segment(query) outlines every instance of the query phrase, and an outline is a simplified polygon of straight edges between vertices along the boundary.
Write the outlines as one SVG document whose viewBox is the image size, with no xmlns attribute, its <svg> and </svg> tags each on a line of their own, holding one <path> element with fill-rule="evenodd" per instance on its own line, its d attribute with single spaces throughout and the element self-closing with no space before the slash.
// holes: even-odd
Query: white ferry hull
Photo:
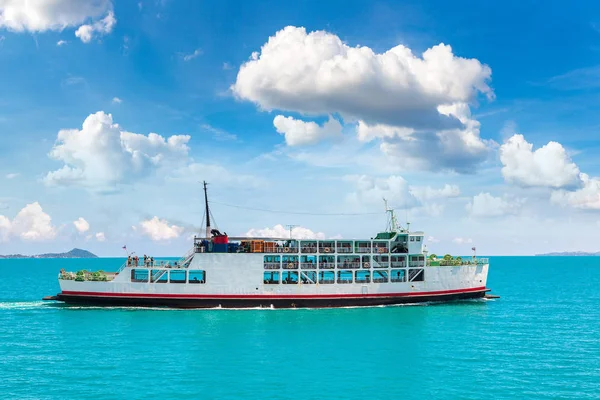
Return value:
<svg viewBox="0 0 600 400">
<path fill-rule="evenodd" d="M 135 306 L 189 308 L 307 308 L 391 305 L 409 303 L 445 301 L 480 298 L 485 297 L 489 264 L 450 266 L 424 266 L 424 281 L 349 283 L 323 284 L 319 283 L 269 284 L 263 281 L 263 273 L 268 272 L 263 268 L 262 254 L 250 255 L 244 264 L 232 262 L 240 255 L 232 254 L 199 254 L 192 260 L 189 270 L 204 268 L 207 275 L 206 284 L 186 283 L 169 283 L 131 282 L 132 268 L 126 268 L 113 280 L 106 282 L 59 280 L 61 291 L 55 298 L 66 303 L 102 306 Z"/>
<path fill-rule="evenodd" d="M 64 292 L 57 295 L 55 299 L 70 304 L 100 306 L 160 307 L 179 308 L 324 308 L 347 307 L 384 306 L 414 303 L 435 302 L 444 302 L 460 300 L 483 298 L 488 290 L 484 287 L 451 291 L 376 294 L 371 295 L 301 296 L 280 297 L 268 296 L 227 296 L 193 295 L 182 296 L 119 294 L 96 292 Z"/>
</svg>

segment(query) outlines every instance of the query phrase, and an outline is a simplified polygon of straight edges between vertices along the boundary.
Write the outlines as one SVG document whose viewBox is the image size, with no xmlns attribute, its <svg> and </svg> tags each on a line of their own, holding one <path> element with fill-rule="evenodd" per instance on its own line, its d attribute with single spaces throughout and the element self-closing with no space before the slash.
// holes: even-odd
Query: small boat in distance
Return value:
<svg viewBox="0 0 600 400">
<path fill-rule="evenodd" d="M 195 237 L 192 249 L 178 261 L 130 258 L 114 273 L 80 271 L 72 272 L 61 271 L 58 277 L 61 293 L 44 299 L 61 301 L 66 303 L 101 306 L 141 306 L 187 308 L 304 308 L 392 305 L 406 303 L 431 302 L 483 298 L 489 290 L 486 286 L 489 266 L 488 259 L 475 257 L 464 259 L 447 255 L 440 259 L 433 254 L 429 255 L 424 244 L 424 233 L 401 228 L 397 222 L 393 210 L 388 209 L 388 228 L 371 239 L 341 240 L 299 240 L 292 238 L 272 238 L 230 237 L 211 227 L 207 188 L 204 182 L 206 214 L 206 237 Z"/>
</svg>

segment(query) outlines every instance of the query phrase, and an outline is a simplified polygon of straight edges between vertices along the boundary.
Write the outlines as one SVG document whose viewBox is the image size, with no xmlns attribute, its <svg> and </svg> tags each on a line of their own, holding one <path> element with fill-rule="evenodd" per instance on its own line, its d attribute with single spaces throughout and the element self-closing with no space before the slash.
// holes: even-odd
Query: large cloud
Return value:
<svg viewBox="0 0 600 400">
<path fill-rule="evenodd" d="M 111 115 L 103 112 L 98 112 L 87 117 L 81 129 L 59 130 L 57 141 L 49 155 L 53 159 L 66 163 L 61 169 L 48 173 L 45 178 L 45 183 L 49 185 L 81 185 L 98 191 L 114 190 L 117 184 L 141 177 L 159 168 L 179 165 L 188 161 L 188 150 L 187 143 L 191 137 L 182 135 L 172 136 L 166 139 L 157 134 L 142 135 L 123 131 L 113 120 Z"/>
<path fill-rule="evenodd" d="M 235 94 L 243 99 L 249 100 L 268 110 L 277 109 L 313 114 L 338 113 L 371 123 L 386 123 L 391 125 L 427 128 L 436 128 L 454 126 L 451 118 L 446 118 L 436 110 L 439 105 L 471 101 L 479 91 L 492 96 L 492 91 L 487 83 L 491 75 L 491 69 L 474 59 L 467 59 L 454 56 L 451 47 L 441 44 L 424 51 L 422 58 L 414 56 L 410 49 L 400 45 L 379 55 L 367 47 L 348 47 L 338 36 L 322 31 L 307 33 L 305 28 L 289 26 L 279 31 L 262 46 L 260 53 L 254 53 L 251 60 L 241 66 L 235 83 L 232 87 Z"/>
<path fill-rule="evenodd" d="M 455 57 L 450 46 L 441 44 L 426 50 L 421 57 L 415 56 L 410 49 L 400 45 L 380 54 L 367 47 L 348 47 L 338 36 L 322 31 L 307 33 L 304 28 L 287 27 L 273 35 L 240 69 L 235 83 L 231 88 L 238 98 L 254 102 L 263 110 L 285 110 L 314 115 L 340 114 L 346 121 L 358 121 L 358 137 L 365 141 L 374 138 L 393 139 L 381 149 L 401 162 L 409 153 L 412 159 L 419 160 L 419 164 L 411 163 L 408 167 L 421 168 L 425 165 L 432 169 L 441 167 L 467 172 L 470 165 L 481 162 L 487 154 L 488 145 L 479 138 L 479 122 L 471 120 L 468 106 L 480 92 L 493 98 L 493 92 L 487 83 L 491 76 L 491 69 L 477 60 Z M 443 152 L 432 157 L 431 152 Z"/>
<path fill-rule="evenodd" d="M 314 122 L 307 122 L 289 117 L 279 115 L 274 118 L 273 123 L 278 133 L 283 134 L 288 145 L 293 146 L 314 144 L 326 138 L 333 138 L 341 136 L 342 126 L 338 121 L 330 117 L 328 121 L 321 126 Z"/>
<path fill-rule="evenodd" d="M 244 235 L 248 237 L 265 238 L 289 238 L 291 232 L 279 223 L 272 228 L 256 229 L 251 229 Z M 324 233 L 320 232 L 314 232 L 307 228 L 299 227 L 292 227 L 292 239 L 317 239 L 321 240 L 326 238 Z"/>
<path fill-rule="evenodd" d="M 112 0 L 0 0 L 0 28 L 4 28 L 18 32 L 30 32 L 61 31 L 67 28 L 79 27 L 75 35 L 85 42 L 89 42 L 94 33 L 103 34 L 110 33 L 116 21 L 112 13 Z"/>
<path fill-rule="evenodd" d="M 0 241 L 5 241 L 12 237 L 17 237 L 23 240 L 30 241 L 37 241 L 50 240 L 55 238 L 57 233 L 51 222 L 51 217 L 45 213 L 38 202 L 34 202 L 24 207 L 15 217 L 12 221 L 7 217 L 0 215 Z"/>
<path fill-rule="evenodd" d="M 550 142 L 533 152 L 533 145 L 525 140 L 524 135 L 516 134 L 500 147 L 500 159 L 503 165 L 502 174 L 506 181 L 523 187 L 572 188 L 581 185 L 580 171 L 576 164 L 572 162 L 566 151 L 560 143 Z"/>
</svg>

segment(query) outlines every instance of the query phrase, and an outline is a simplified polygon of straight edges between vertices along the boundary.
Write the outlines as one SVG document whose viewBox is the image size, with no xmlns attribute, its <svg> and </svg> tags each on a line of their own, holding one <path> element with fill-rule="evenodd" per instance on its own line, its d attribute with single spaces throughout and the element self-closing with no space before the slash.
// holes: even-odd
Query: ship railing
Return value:
<svg viewBox="0 0 600 400">
<path fill-rule="evenodd" d="M 335 282 L 335 280 L 333 279 L 319 279 L 319 284 L 334 284 Z"/>
<path fill-rule="evenodd" d="M 404 268 L 406 267 L 406 263 L 400 262 L 391 262 L 391 268 Z"/>
<path fill-rule="evenodd" d="M 338 268 L 341 269 L 358 269 L 361 267 L 361 263 L 357 262 L 352 262 L 350 263 L 338 264 Z"/>
<path fill-rule="evenodd" d="M 355 281 L 355 283 L 370 283 L 370 278 L 366 277 L 367 278 L 357 278 Z"/>
<path fill-rule="evenodd" d="M 390 262 L 381 262 L 373 261 L 372 264 L 373 268 L 377 269 L 378 268 L 388 268 L 390 264 L 388 263 Z"/>
<path fill-rule="evenodd" d="M 314 263 L 301 263 L 300 265 L 301 269 L 316 269 L 317 267 L 318 266 Z"/>
<path fill-rule="evenodd" d="M 479 258 L 476 260 L 478 265 L 482 265 L 489 264 L 489 258 Z"/>
<path fill-rule="evenodd" d="M 297 262 L 293 262 L 285 263 L 284 261 L 283 265 L 283 269 L 293 270 L 298 269 L 298 264 Z"/>
<path fill-rule="evenodd" d="M 290 246 L 286 247 L 280 247 L 276 248 L 276 252 L 279 253 L 298 253 L 298 247 L 295 247 Z"/>
<path fill-rule="evenodd" d="M 317 253 L 317 249 L 316 247 L 306 246 L 302 246 L 301 249 L 301 253 Z"/>
<path fill-rule="evenodd" d="M 196 254 L 195 247 L 190 250 L 179 260 L 178 264 L 180 265 L 184 265 Z"/>
<path fill-rule="evenodd" d="M 395 283 L 402 282 L 406 282 L 406 277 L 391 277 L 390 280 L 390 282 Z"/>
<path fill-rule="evenodd" d="M 425 266 L 425 262 L 424 261 L 422 262 L 413 262 L 409 263 L 409 268 L 421 268 Z"/>
<path fill-rule="evenodd" d="M 367 253 L 371 253 L 372 251 L 373 250 L 369 247 L 360 247 L 356 248 L 356 253 L 360 253 L 364 254 Z"/>
<path fill-rule="evenodd" d="M 388 279 L 386 278 L 373 278 L 373 283 L 387 283 L 388 281 Z"/>
<path fill-rule="evenodd" d="M 338 253 L 352 253 L 352 248 L 346 247 L 338 247 L 337 250 Z"/>
<path fill-rule="evenodd" d="M 281 264 L 277 262 L 273 263 L 266 262 L 268 263 L 264 263 L 264 269 L 280 269 L 281 265 Z"/>
<path fill-rule="evenodd" d="M 333 246 L 319 246 L 319 253 L 335 253 L 335 247 Z"/>
<path fill-rule="evenodd" d="M 319 263 L 319 269 L 335 269 L 335 263 Z"/>
</svg>

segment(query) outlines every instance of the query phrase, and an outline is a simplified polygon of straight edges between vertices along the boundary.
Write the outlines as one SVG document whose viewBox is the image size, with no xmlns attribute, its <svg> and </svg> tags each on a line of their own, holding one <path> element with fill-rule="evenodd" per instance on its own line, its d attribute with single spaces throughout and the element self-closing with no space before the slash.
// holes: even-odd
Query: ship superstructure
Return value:
<svg viewBox="0 0 600 400">
<path fill-rule="evenodd" d="M 230 237 L 211 227 L 208 198 L 205 185 L 206 220 L 206 236 L 194 238 L 193 248 L 179 261 L 129 258 L 116 273 L 69 272 L 63 271 L 58 275 L 61 292 L 52 299 L 69 303 L 103 305 L 150 306 L 192 308 L 234 308 L 257 307 L 287 308 L 318 307 L 366 306 L 479 298 L 485 297 L 489 264 L 487 258 L 445 256 L 441 258 L 427 252 L 424 242 L 424 233 L 401 228 L 396 221 L 393 210 L 388 210 L 388 228 L 371 239 L 339 240 L 318 240 L 310 239 Z"/>
</svg>

